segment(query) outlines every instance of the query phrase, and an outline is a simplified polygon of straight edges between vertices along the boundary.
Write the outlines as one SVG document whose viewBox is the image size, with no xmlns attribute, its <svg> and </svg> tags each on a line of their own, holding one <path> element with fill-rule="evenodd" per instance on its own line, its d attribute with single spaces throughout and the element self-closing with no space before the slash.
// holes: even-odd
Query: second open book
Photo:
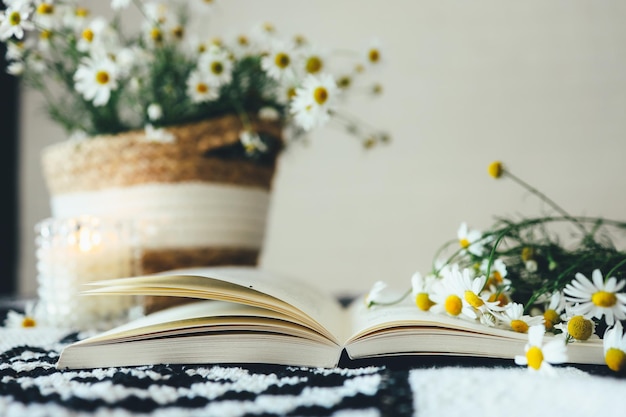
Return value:
<svg viewBox="0 0 626 417">
<path fill-rule="evenodd" d="M 351 359 L 397 355 L 449 355 L 513 359 L 517 355 L 523 355 L 528 336 L 513 331 L 489 327 L 475 322 L 421 311 L 409 300 L 393 306 L 368 308 L 361 297 L 345 308 L 332 296 L 310 284 L 252 267 L 222 267 L 185 269 L 147 276 L 109 280 L 96 283 L 86 296 L 104 296 L 108 294 L 171 296 L 211 300 L 187 304 L 151 314 L 99 335 L 75 343 L 65 348 L 57 364 L 58 368 L 86 368 L 164 364 L 237 363 L 266 363 L 303 366 L 336 367 L 344 348 Z M 601 340 L 568 345 L 569 363 L 604 364 Z"/>
</svg>

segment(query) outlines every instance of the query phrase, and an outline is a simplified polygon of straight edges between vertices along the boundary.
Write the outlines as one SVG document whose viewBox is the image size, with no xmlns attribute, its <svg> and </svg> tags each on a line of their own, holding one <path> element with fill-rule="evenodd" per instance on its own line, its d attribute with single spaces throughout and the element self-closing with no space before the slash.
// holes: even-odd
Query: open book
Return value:
<svg viewBox="0 0 626 417">
<path fill-rule="evenodd" d="M 156 312 L 96 336 L 77 342 L 65 348 L 57 364 L 57 368 L 87 368 L 160 364 L 241 363 L 265 363 L 301 366 L 336 367 L 344 348 L 351 359 L 396 355 L 454 355 L 511 359 L 524 353 L 527 335 L 507 330 L 493 328 L 474 322 L 421 311 L 409 301 L 388 307 L 367 308 L 363 299 L 357 299 L 346 309 L 332 296 L 309 284 L 252 267 L 221 267 L 184 269 L 153 275 L 96 282 L 88 294 L 117 294 L 189 297 L 204 300 Z M 600 340 L 568 345 L 568 356 L 571 363 L 604 364 L 602 344 Z"/>
</svg>

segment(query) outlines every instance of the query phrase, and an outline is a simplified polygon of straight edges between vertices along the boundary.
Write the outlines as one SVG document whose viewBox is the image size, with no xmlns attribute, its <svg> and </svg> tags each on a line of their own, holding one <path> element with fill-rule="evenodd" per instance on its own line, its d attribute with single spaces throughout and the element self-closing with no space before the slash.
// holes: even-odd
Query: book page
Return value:
<svg viewBox="0 0 626 417">
<path fill-rule="evenodd" d="M 78 345 L 115 343 L 178 336 L 195 335 L 200 334 L 249 331 L 254 332 L 279 333 L 304 338 L 321 343 L 334 345 L 331 341 L 315 332 L 308 327 L 294 323 L 292 319 L 272 310 L 257 308 L 241 304 L 216 301 L 200 301 L 163 310 L 143 317 L 77 343 Z"/>
<path fill-rule="evenodd" d="M 523 354 L 528 338 L 527 334 L 516 332 L 512 330 L 487 326 L 473 320 L 421 311 L 409 299 L 392 306 L 381 306 L 368 309 L 363 300 L 358 300 L 349 307 L 348 312 L 351 321 L 352 335 L 344 345 L 350 357 L 361 357 L 403 354 L 431 354 L 438 353 L 468 356 L 479 356 L 512 358 L 516 355 Z M 568 362 L 603 364 L 604 360 L 602 340 L 598 339 L 568 344 Z M 560 336 L 546 334 L 545 343 Z"/>
<path fill-rule="evenodd" d="M 428 327 L 439 327 L 488 334 L 505 335 L 515 338 L 526 337 L 504 330 L 486 326 L 475 321 L 466 320 L 445 315 L 426 312 L 420 310 L 410 301 L 406 300 L 398 304 L 391 306 L 377 306 L 369 309 L 362 301 L 353 303 L 348 310 L 351 324 L 351 341 L 364 337 L 371 333 L 396 327 L 417 326 Z"/>
<path fill-rule="evenodd" d="M 305 322 L 337 344 L 346 339 L 346 312 L 334 297 L 308 283 L 253 267 L 203 267 L 182 269 L 146 276 L 99 281 L 93 284 L 94 289 L 84 292 L 88 294 L 126 294 L 165 295 L 212 299 L 236 302 L 275 310 Z"/>
</svg>

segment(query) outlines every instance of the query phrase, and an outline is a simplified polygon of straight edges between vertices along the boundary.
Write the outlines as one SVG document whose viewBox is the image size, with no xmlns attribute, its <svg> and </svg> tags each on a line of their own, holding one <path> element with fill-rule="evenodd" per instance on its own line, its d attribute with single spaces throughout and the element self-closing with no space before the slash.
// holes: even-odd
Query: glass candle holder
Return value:
<svg viewBox="0 0 626 417">
<path fill-rule="evenodd" d="M 85 284 L 98 280 L 132 276 L 137 272 L 137 249 L 132 222 L 126 221 L 83 216 L 75 218 L 63 219 L 52 218 L 46 219 L 36 224 L 36 244 L 38 299 L 36 314 L 39 320 L 48 325 L 60 327 L 70 327 L 82 330 L 91 329 L 102 329 L 118 323 L 126 318 L 130 310 L 136 303 L 136 299 L 129 296 L 98 295 L 92 296 L 80 294 L 86 288 Z"/>
</svg>

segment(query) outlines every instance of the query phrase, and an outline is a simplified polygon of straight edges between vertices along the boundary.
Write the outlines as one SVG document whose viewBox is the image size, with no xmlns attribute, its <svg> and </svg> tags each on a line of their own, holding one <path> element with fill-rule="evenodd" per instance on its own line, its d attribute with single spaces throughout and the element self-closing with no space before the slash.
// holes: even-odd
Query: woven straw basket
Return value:
<svg viewBox="0 0 626 417">
<path fill-rule="evenodd" d="M 45 180 L 50 194 L 53 218 L 87 214 L 108 217 L 119 217 L 127 214 L 117 212 L 117 208 L 125 203 L 124 198 L 111 201 L 105 196 L 114 190 L 118 193 L 148 187 L 155 184 L 172 186 L 171 191 L 184 184 L 191 186 L 213 184 L 228 193 L 235 192 L 269 194 L 275 170 L 277 154 L 273 156 L 262 165 L 243 158 L 227 158 L 219 151 L 238 145 L 242 124 L 236 115 L 225 115 L 220 117 L 165 129 L 177 139 L 172 143 L 147 141 L 143 130 L 108 136 L 98 136 L 85 141 L 68 141 L 48 147 L 42 152 L 42 162 Z M 257 245 L 239 247 L 235 244 L 189 244 L 179 239 L 177 244 L 153 247 L 147 239 L 140 252 L 139 273 L 145 274 L 186 267 L 217 265 L 256 265 L 261 248 Z M 134 215 L 142 221 L 163 217 L 163 212 L 156 213 L 157 208 L 172 203 L 162 192 L 149 192 L 141 202 L 141 212 Z M 187 207 L 180 208 L 190 213 L 185 219 L 188 228 L 203 227 L 205 207 L 214 207 L 215 202 L 199 201 L 197 210 Z M 254 130 L 282 141 L 282 127 L 279 123 L 250 118 Z M 145 309 L 150 312 L 172 304 L 159 297 L 146 297 Z M 257 213 L 239 215 L 245 220 L 254 216 L 266 216 L 258 207 L 249 207 Z M 228 231 L 219 230 L 227 240 Z M 264 224 L 266 218 L 254 220 Z M 74 202 L 83 199 L 82 205 Z M 197 222 L 193 213 L 198 213 Z M 86 213 L 72 210 L 91 211 Z M 224 210 L 233 210 L 227 206 Z"/>
</svg>

